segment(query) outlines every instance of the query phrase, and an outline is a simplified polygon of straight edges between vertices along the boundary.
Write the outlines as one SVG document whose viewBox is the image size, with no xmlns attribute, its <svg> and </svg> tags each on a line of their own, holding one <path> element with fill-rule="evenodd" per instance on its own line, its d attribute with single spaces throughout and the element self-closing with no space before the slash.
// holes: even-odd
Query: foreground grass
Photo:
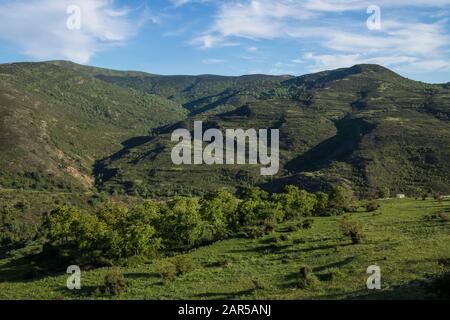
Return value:
<svg viewBox="0 0 450 320">
<path fill-rule="evenodd" d="M 128 292 L 114 297 L 104 297 L 98 291 L 109 268 L 86 271 L 82 271 L 82 290 L 70 292 L 66 287 L 67 276 L 64 270 L 51 276 L 37 273 L 27 280 L 23 273 L 29 266 L 18 258 L 0 259 L 0 299 L 221 299 L 418 299 L 427 297 L 426 282 L 443 272 L 450 260 L 450 223 L 439 220 L 425 221 L 424 216 L 438 212 L 450 212 L 450 201 L 439 202 L 431 200 L 422 201 L 405 199 L 383 201 L 379 210 L 373 213 L 353 213 L 363 224 L 366 237 L 360 244 L 352 245 L 349 240 L 342 237 L 338 229 L 338 223 L 341 217 L 326 217 L 314 218 L 312 229 L 289 232 L 289 226 L 298 223 L 294 221 L 280 226 L 276 233 L 257 240 L 237 239 L 223 241 L 190 252 L 186 254 L 195 264 L 195 269 L 171 282 L 162 280 L 159 272 L 172 258 L 164 258 L 148 264 L 143 263 L 121 268 L 129 283 Z M 382 273 L 382 290 L 372 292 L 366 288 L 366 268 L 371 265 L 379 265 Z M 303 289 L 298 289 L 295 284 L 299 268 L 305 265 L 311 267 L 319 281 Z M 284 241 L 272 241 L 283 234 L 288 236 Z"/>
</svg>

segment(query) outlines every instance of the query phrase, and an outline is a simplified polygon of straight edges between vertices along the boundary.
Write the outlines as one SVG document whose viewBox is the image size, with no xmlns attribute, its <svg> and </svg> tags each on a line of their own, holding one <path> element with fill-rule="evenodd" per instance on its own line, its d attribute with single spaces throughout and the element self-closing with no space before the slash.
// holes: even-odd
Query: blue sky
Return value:
<svg viewBox="0 0 450 320">
<path fill-rule="evenodd" d="M 436 83 L 450 81 L 450 0 L 210 0 L 14 0 L 0 0 L 0 63 L 63 59 L 85 64 L 124 70 L 138 70 L 161 74 L 206 74 L 238 75 L 255 73 L 296 75 L 364 63 L 378 63 L 413 79 Z M 68 19 L 79 21 L 79 28 L 67 28 Z M 67 10 L 71 6 L 76 6 L 80 11 Z"/>
</svg>

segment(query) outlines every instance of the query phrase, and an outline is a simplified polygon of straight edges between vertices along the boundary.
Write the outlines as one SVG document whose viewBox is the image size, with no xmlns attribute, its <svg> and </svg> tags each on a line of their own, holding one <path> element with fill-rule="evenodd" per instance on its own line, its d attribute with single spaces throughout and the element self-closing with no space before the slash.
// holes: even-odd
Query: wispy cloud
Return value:
<svg viewBox="0 0 450 320">
<path fill-rule="evenodd" d="M 228 41 L 239 41 L 239 38 L 258 40 L 292 39 L 300 43 L 306 41 L 322 49 L 320 54 L 307 57 L 306 61 L 313 62 L 312 69 L 339 67 L 364 62 L 403 66 L 408 65 L 412 68 L 424 68 L 428 70 L 433 67 L 441 69 L 448 54 L 448 50 L 450 42 L 448 18 L 441 15 L 433 18 L 421 19 L 420 14 L 405 16 L 399 15 L 404 8 L 419 7 L 427 8 L 434 7 L 441 12 L 450 4 L 450 0 L 402 0 L 394 1 L 380 0 L 376 3 L 382 7 L 382 29 L 375 31 L 367 29 L 365 18 L 366 10 L 374 1 L 356 0 L 308 0 L 304 1 L 288 0 L 242 0 L 235 2 L 227 2 L 219 7 L 213 23 L 193 44 L 199 44 L 206 49 L 221 45 Z M 361 15 L 351 15 L 359 9 Z M 432 59 L 434 63 L 425 63 Z"/>
<path fill-rule="evenodd" d="M 129 8 L 117 7 L 113 0 L 25 0 L 12 1 L 0 1 L 0 37 L 22 48 L 24 54 L 39 59 L 68 59 L 80 63 L 87 63 L 94 54 L 111 46 L 121 44 L 134 35 L 142 24 L 151 18 L 146 10 L 141 10 L 138 20 L 129 18 L 134 12 Z M 80 10 L 80 29 L 68 29 L 66 23 L 71 13 L 66 12 L 69 6 L 78 6 Z"/>
</svg>

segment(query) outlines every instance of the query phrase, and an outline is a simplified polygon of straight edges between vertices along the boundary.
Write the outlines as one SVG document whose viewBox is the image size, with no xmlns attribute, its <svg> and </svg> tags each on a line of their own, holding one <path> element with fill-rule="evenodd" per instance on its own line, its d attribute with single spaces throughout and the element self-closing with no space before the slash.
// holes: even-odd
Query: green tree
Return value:
<svg viewBox="0 0 450 320">
<path fill-rule="evenodd" d="M 202 221 L 199 210 L 200 208 L 199 202 L 197 198 L 177 197 L 176 198 L 168 202 L 162 213 L 160 221 L 160 230 L 158 230 L 161 236 L 168 246 L 173 247 L 189 247 L 199 243 L 202 233 Z"/>
<path fill-rule="evenodd" d="M 350 206 L 351 202 L 351 196 L 349 190 L 341 186 L 336 186 L 331 192 L 329 196 L 329 200 L 328 203 L 329 208 L 342 212 L 344 211 Z"/>
<path fill-rule="evenodd" d="M 328 203 L 329 199 L 328 194 L 327 194 L 323 192 L 319 192 L 315 194 L 316 198 L 316 203 L 314 209 L 314 213 L 317 215 L 324 215 L 328 207 Z"/>
<path fill-rule="evenodd" d="M 203 234 L 202 236 L 205 241 L 215 241 L 227 238 L 237 229 L 239 224 L 237 211 L 239 200 L 226 190 L 224 189 L 219 189 L 218 191 L 209 193 L 202 198 L 200 202 L 201 207 L 200 212 L 203 222 Z"/>
<path fill-rule="evenodd" d="M 303 216 L 308 216 L 313 213 L 317 203 L 317 200 L 315 196 L 295 186 L 290 185 L 286 186 L 283 193 L 274 195 L 274 200 L 282 206 L 285 213 L 286 218 L 293 218 Z"/>
<path fill-rule="evenodd" d="M 266 200 L 269 198 L 269 194 L 265 191 L 258 187 L 248 187 L 243 190 L 241 197 L 244 200 L 253 200 L 257 201 Z"/>
</svg>

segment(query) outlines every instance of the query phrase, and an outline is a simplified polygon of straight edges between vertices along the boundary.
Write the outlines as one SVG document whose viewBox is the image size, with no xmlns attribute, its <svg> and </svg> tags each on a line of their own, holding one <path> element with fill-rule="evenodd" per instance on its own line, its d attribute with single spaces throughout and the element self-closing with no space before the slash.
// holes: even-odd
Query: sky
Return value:
<svg viewBox="0 0 450 320">
<path fill-rule="evenodd" d="M 159 74 L 207 74 L 238 75 L 259 73 L 298 75 L 366 63 L 380 64 L 410 78 L 431 83 L 450 82 L 450 0 L 234 0 L 0 0 L 0 63 L 51 60 L 70 60 L 78 63 L 122 70 L 136 70 Z"/>
</svg>

